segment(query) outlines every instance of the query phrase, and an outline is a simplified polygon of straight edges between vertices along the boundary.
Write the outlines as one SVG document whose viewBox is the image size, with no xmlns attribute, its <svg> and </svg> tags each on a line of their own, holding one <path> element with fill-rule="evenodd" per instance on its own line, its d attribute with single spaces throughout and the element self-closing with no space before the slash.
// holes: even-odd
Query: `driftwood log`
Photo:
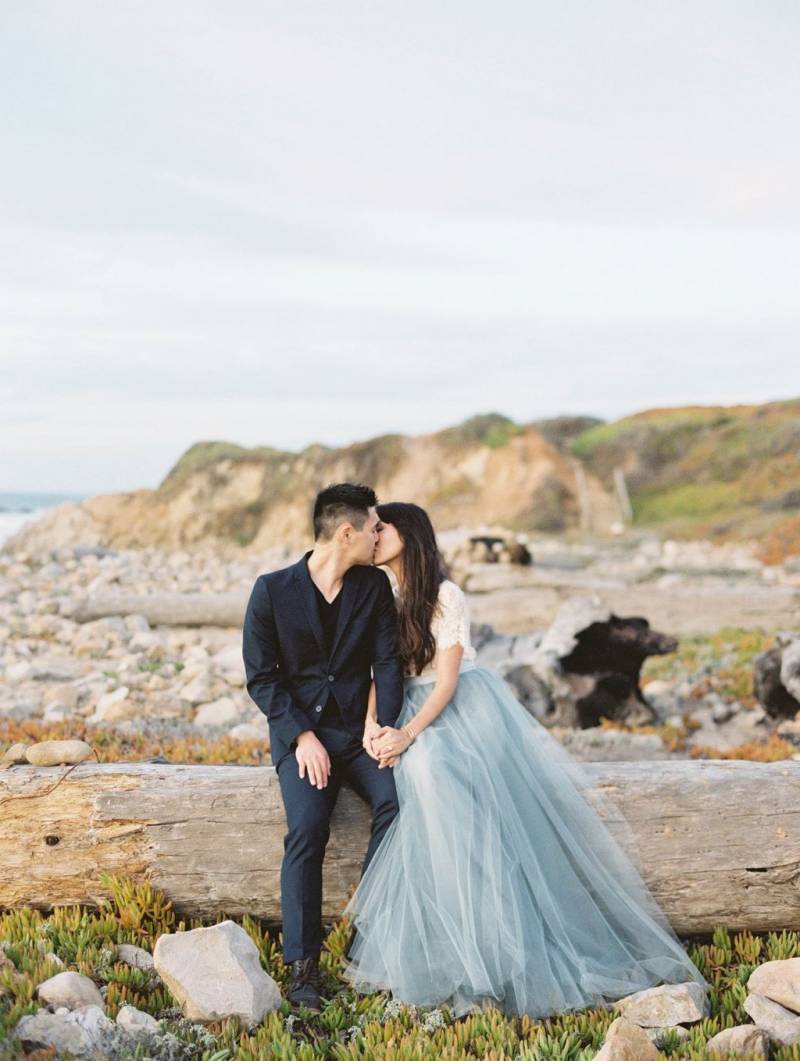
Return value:
<svg viewBox="0 0 800 1061">
<path fill-rule="evenodd" d="M 0 773 L 0 908 L 92 903 L 106 894 L 97 879 L 101 870 L 149 880 L 169 897 L 182 916 L 252 915 L 276 922 L 280 919 L 279 875 L 285 820 L 276 774 L 273 767 L 171 765 L 123 763 L 79 765 L 53 787 L 68 768 L 16 766 Z M 602 763 L 584 763 L 596 791 L 613 799 L 632 828 L 645 879 L 677 932 L 687 936 L 705 934 L 722 924 L 732 931 L 800 930 L 800 762 L 763 763 L 711 760 Z M 336 807 L 325 864 L 324 915 L 329 921 L 339 916 L 359 876 L 369 828 L 368 810 L 353 792 L 343 788 Z"/>
<path fill-rule="evenodd" d="M 187 593 L 175 592 L 150 594 L 112 593 L 94 594 L 80 601 L 70 613 L 70 618 L 81 623 L 111 616 L 125 616 L 135 614 L 144 616 L 151 625 L 190 626 L 242 627 L 249 591 L 239 593 Z"/>
</svg>

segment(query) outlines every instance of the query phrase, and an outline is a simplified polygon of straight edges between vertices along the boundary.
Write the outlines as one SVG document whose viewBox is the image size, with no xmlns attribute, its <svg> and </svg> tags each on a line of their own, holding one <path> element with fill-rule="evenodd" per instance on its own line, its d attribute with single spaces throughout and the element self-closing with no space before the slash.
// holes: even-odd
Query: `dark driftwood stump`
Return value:
<svg viewBox="0 0 800 1061">
<path fill-rule="evenodd" d="M 566 674 L 592 676 L 595 686 L 576 701 L 577 722 L 582 729 L 597 725 L 602 717 L 614 719 L 636 719 L 643 722 L 654 720 L 655 713 L 645 699 L 640 688 L 641 667 L 648 656 L 666 654 L 676 650 L 678 643 L 675 638 L 651 629 L 648 620 L 640 617 L 622 618 L 613 614 L 607 622 L 595 622 L 576 634 L 577 646 L 560 662 Z"/>
<path fill-rule="evenodd" d="M 800 703 L 782 683 L 781 674 L 783 646 L 775 646 L 756 656 L 753 663 L 753 684 L 756 697 L 769 716 L 779 719 L 793 719 L 800 710 Z"/>
<path fill-rule="evenodd" d="M 101 870 L 151 880 L 184 916 L 252 915 L 275 921 L 280 919 L 279 874 L 286 820 L 273 767 L 166 765 L 146 763 L 85 764 L 76 767 L 54 790 L 53 785 L 67 768 L 19 766 L 0 772 L 0 907 L 92 903 L 105 894 L 97 876 Z M 687 935 L 706 933 L 721 924 L 734 931 L 800 929 L 800 762 L 763 763 L 714 760 L 584 764 L 596 790 L 616 802 L 632 828 L 646 880 L 677 932 Z M 339 916 L 359 876 L 370 820 L 366 806 L 346 788 L 338 800 L 325 865 L 324 917 L 331 920 Z"/>
<path fill-rule="evenodd" d="M 675 638 L 651 629 L 647 619 L 640 617 L 619 617 L 610 613 L 607 618 L 590 621 L 594 607 L 585 608 L 586 615 L 557 617 L 553 627 L 543 636 L 546 643 L 553 629 L 557 629 L 556 640 L 561 651 L 556 654 L 557 666 L 551 669 L 548 657 L 552 647 L 542 649 L 546 667 L 529 660 L 504 670 L 504 676 L 523 705 L 545 726 L 594 727 L 604 718 L 639 724 L 651 724 L 657 720 L 657 711 L 644 697 L 640 685 L 641 668 L 648 656 L 674 652 L 678 643 Z"/>
</svg>

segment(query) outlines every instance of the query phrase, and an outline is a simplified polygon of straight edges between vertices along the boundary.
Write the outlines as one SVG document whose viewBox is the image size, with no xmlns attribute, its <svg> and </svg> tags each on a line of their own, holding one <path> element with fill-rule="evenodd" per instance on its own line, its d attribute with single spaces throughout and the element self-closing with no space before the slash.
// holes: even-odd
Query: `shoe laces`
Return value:
<svg viewBox="0 0 800 1061">
<path fill-rule="evenodd" d="M 319 988 L 319 968 L 317 962 L 312 958 L 298 960 L 293 965 L 293 977 L 294 981 L 297 986 L 308 984 L 318 990 Z"/>
</svg>

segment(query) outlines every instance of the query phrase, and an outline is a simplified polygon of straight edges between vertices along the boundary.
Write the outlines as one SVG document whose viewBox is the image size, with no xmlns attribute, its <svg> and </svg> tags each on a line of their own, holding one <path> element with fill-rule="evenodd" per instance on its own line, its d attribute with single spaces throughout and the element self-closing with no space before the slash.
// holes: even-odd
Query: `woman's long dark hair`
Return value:
<svg viewBox="0 0 800 1061">
<path fill-rule="evenodd" d="M 380 520 L 394 526 L 404 542 L 403 565 L 404 581 L 403 592 L 398 613 L 398 642 L 401 655 L 407 668 L 418 674 L 432 661 L 436 651 L 435 640 L 431 632 L 431 622 L 437 605 L 440 583 L 449 576 L 447 565 L 437 545 L 434 529 L 426 511 L 415 503 L 392 502 L 378 505 L 376 510 Z"/>
</svg>

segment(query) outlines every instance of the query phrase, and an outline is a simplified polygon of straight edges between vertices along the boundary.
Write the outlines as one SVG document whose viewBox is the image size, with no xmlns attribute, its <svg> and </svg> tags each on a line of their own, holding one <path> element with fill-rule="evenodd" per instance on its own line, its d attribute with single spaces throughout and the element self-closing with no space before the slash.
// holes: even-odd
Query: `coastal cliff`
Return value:
<svg viewBox="0 0 800 1061">
<path fill-rule="evenodd" d="M 264 448 L 246 448 L 224 442 L 199 442 L 186 451 L 157 488 L 102 495 L 58 506 L 7 542 L 8 547 L 32 549 L 87 544 L 121 548 L 182 548 L 202 543 L 260 550 L 309 539 L 311 505 L 316 492 L 327 483 L 347 480 L 365 482 L 375 487 L 380 500 L 414 500 L 428 509 L 439 531 L 492 523 L 513 530 L 552 533 L 568 531 L 581 522 L 576 471 L 580 463 L 533 426 L 520 426 L 499 415 L 477 417 L 453 428 L 422 436 L 386 435 L 338 449 L 314 444 L 297 453 Z M 611 492 L 592 474 L 584 477 L 595 532 L 608 534 L 616 516 Z"/>
</svg>

